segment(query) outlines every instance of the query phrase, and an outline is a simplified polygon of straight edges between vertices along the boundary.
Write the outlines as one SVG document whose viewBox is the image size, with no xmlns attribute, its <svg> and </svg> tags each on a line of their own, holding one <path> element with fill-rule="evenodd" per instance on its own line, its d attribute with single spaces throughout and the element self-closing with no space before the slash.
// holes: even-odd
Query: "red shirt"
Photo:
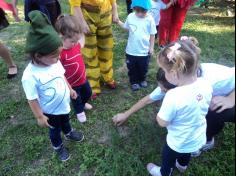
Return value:
<svg viewBox="0 0 236 176">
<path fill-rule="evenodd" d="M 60 55 L 60 59 L 62 64 L 65 69 L 65 76 L 72 87 L 77 87 L 82 85 L 86 83 L 86 70 L 82 54 L 81 53 L 81 48 L 80 44 L 77 44 L 77 45 L 70 49 L 63 49 Z"/>
</svg>

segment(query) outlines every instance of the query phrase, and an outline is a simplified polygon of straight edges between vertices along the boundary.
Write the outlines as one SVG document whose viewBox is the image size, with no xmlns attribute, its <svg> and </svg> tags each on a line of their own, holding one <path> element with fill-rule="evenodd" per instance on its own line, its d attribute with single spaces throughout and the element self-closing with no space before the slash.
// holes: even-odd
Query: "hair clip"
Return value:
<svg viewBox="0 0 236 176">
<path fill-rule="evenodd" d="M 181 47 L 182 46 L 178 43 L 174 43 L 176 44 L 169 48 L 171 50 L 167 55 L 168 60 L 169 58 L 169 62 L 173 61 L 174 57 L 176 53 L 176 51 L 178 51 Z"/>
</svg>

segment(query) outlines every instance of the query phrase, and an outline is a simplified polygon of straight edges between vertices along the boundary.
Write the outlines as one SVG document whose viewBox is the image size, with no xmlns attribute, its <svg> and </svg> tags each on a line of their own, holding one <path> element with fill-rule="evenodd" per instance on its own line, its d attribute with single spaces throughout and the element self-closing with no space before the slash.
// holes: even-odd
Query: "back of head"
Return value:
<svg viewBox="0 0 236 176">
<path fill-rule="evenodd" d="M 162 84 L 165 89 L 169 90 L 174 88 L 177 87 L 173 85 L 166 80 L 165 73 L 163 69 L 161 68 L 159 68 L 156 76 L 157 81 L 161 84 Z"/>
<path fill-rule="evenodd" d="M 69 38 L 75 37 L 73 36 L 76 34 L 82 34 L 83 32 L 82 33 L 82 28 L 79 22 L 76 18 L 75 16 L 64 14 L 66 15 L 63 15 L 59 16 L 57 21 L 56 24 L 56 28 L 57 32 L 64 36 L 64 37 Z"/>
<path fill-rule="evenodd" d="M 46 55 L 52 53 L 58 49 L 62 44 L 61 40 L 57 33 L 51 24 L 47 16 L 39 11 L 33 11 L 29 13 L 30 23 L 29 31 L 27 36 L 26 45 L 26 52 L 29 53 L 38 53 L 44 55 Z"/>
<path fill-rule="evenodd" d="M 158 57 L 158 62 L 168 71 L 176 71 L 177 73 L 187 75 L 191 75 L 196 74 L 197 68 L 199 64 L 201 50 L 191 41 L 189 40 L 183 40 L 185 41 L 181 41 L 174 43 L 173 43 L 164 48 L 160 53 Z"/>
</svg>

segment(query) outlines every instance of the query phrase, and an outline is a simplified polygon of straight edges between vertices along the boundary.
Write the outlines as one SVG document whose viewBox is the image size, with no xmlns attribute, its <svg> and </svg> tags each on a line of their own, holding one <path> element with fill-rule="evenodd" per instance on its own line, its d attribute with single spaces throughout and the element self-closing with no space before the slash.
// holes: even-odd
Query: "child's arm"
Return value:
<svg viewBox="0 0 236 176">
<path fill-rule="evenodd" d="M 70 93 L 71 98 L 75 100 L 75 98 L 76 100 L 78 96 L 77 93 L 71 86 L 65 76 L 64 78 L 66 82 L 68 87 L 69 87 Z"/>
<path fill-rule="evenodd" d="M 28 102 L 31 109 L 38 122 L 38 125 L 42 127 L 45 127 L 54 128 L 50 126 L 48 122 L 48 117 L 45 116 L 42 111 L 38 102 L 38 100 L 29 100 Z"/>
<path fill-rule="evenodd" d="M 156 119 L 159 125 L 164 128 L 165 126 L 166 128 L 169 124 L 170 123 L 163 120 L 157 115 Z"/>
<path fill-rule="evenodd" d="M 85 44 L 85 35 L 83 34 L 81 34 L 79 41 L 81 48 L 84 48 Z"/>
<path fill-rule="evenodd" d="M 155 35 L 151 35 L 150 40 L 150 44 L 149 53 L 151 56 L 154 52 L 155 39 Z"/>
<path fill-rule="evenodd" d="M 150 97 L 149 95 L 147 96 L 142 99 L 127 111 L 123 113 L 121 113 L 113 117 L 113 123 L 118 126 L 120 126 L 126 122 L 132 114 L 136 113 L 137 112 L 146 106 L 154 102 Z"/>
</svg>

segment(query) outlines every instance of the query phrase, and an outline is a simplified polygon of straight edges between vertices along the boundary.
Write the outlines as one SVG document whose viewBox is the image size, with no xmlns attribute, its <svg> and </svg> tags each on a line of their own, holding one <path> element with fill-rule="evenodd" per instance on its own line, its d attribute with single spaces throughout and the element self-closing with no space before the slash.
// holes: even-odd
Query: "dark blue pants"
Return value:
<svg viewBox="0 0 236 176">
<path fill-rule="evenodd" d="M 126 0 L 127 8 L 127 13 L 129 14 L 133 12 L 131 11 L 133 11 L 131 7 L 132 3 L 132 0 Z"/>
<path fill-rule="evenodd" d="M 131 85 L 136 84 L 138 84 L 144 81 L 146 81 L 146 77 L 148 72 L 149 63 L 150 59 L 150 56 L 133 56 L 126 54 L 126 60 L 128 71 L 128 73 Z"/>
<path fill-rule="evenodd" d="M 184 153 L 179 153 L 173 150 L 166 144 L 163 149 L 162 156 L 162 161 L 161 172 L 162 176 L 171 176 L 174 168 L 175 168 L 176 161 L 176 159 L 181 166 L 188 166 L 189 163 L 191 158 L 191 154 L 190 153 L 182 154 Z"/>
<path fill-rule="evenodd" d="M 217 113 L 216 111 L 209 111 L 206 117 L 207 123 L 207 141 L 211 141 L 215 135 L 219 134 L 223 129 L 225 125 L 225 123 L 229 122 L 234 123 L 235 123 L 235 107 L 226 110 L 221 113 Z"/>
<path fill-rule="evenodd" d="M 73 100 L 72 98 L 72 103 L 75 111 L 77 115 L 78 114 L 79 114 L 85 111 L 84 110 L 85 105 L 91 97 L 92 95 L 92 90 L 88 81 L 85 84 L 78 87 L 73 87 L 73 89 L 77 92 L 78 96 L 76 100 Z"/>
<path fill-rule="evenodd" d="M 61 146 L 63 142 L 62 143 L 61 132 L 62 132 L 66 135 L 72 131 L 72 128 L 70 124 L 69 114 L 65 115 L 55 115 L 45 114 L 49 119 L 48 121 L 49 125 L 53 127 L 49 129 L 49 136 L 52 144 L 54 148 L 57 148 Z"/>
</svg>

